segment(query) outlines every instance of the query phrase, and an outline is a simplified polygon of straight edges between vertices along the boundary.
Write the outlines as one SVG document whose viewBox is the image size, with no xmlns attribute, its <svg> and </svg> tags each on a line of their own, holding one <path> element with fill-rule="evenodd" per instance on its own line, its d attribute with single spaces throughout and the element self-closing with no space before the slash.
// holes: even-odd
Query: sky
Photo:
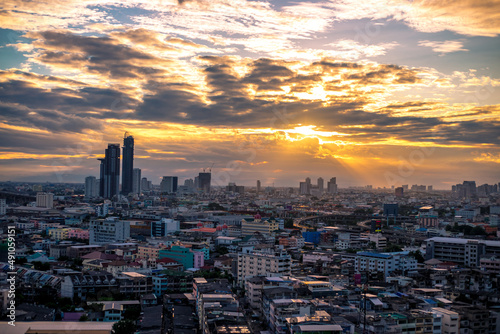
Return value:
<svg viewBox="0 0 500 334">
<path fill-rule="evenodd" d="M 119 1 L 95 0 L 4 0 L 0 5 L 0 180 L 47 182 L 83 182 L 87 175 L 99 176 L 99 160 L 109 143 L 122 143 L 125 131 L 135 137 L 135 168 L 142 168 L 142 175 L 158 185 L 162 176 L 179 176 L 180 182 L 212 167 L 212 184 L 254 185 L 259 178 L 264 186 L 295 186 L 307 177 L 336 178 L 340 187 L 370 185 L 381 187 L 422 184 L 445 190 L 465 180 L 494 184 L 500 181 L 500 0 L 333 0 L 311 1 L 188 0 L 141 0 Z"/>
</svg>

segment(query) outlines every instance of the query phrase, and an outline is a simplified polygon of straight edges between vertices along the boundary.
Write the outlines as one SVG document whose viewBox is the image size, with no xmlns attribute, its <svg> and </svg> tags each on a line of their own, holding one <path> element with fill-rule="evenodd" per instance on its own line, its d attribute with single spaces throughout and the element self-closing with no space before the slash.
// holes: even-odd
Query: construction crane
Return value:
<svg viewBox="0 0 500 334">
<path fill-rule="evenodd" d="M 211 171 L 214 165 L 214 163 L 213 163 L 210 168 L 204 168 L 202 169 L 204 174 L 207 169 L 208 169 L 208 172 L 211 173 Z"/>
</svg>

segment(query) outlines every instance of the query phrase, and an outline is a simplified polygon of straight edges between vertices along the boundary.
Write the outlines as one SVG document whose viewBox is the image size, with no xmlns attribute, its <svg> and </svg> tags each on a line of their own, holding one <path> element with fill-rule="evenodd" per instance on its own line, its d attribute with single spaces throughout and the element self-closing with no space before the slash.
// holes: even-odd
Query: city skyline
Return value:
<svg viewBox="0 0 500 334">
<path fill-rule="evenodd" d="M 181 180 L 192 178 L 213 165 L 212 185 L 253 185 L 259 179 L 263 186 L 297 186 L 300 180 L 337 177 L 339 187 L 371 185 L 381 187 L 421 184 L 447 190 L 465 180 L 474 180 L 479 185 L 500 182 L 500 68 L 497 61 L 500 48 L 500 1 L 459 1 L 448 4 L 436 1 L 375 0 L 364 3 L 348 0 L 299 2 L 287 1 L 173 1 L 129 2 L 64 0 L 56 7 L 45 1 L 29 2 L 14 0 L 2 4 L 4 16 L 0 32 L 0 151 L 0 180 L 83 183 L 87 176 L 99 177 L 99 159 L 109 143 L 117 143 L 126 131 L 133 137 L 133 164 L 127 163 L 126 189 L 132 190 L 133 168 L 141 168 L 141 175 L 157 185 L 165 175 L 177 176 Z"/>
</svg>

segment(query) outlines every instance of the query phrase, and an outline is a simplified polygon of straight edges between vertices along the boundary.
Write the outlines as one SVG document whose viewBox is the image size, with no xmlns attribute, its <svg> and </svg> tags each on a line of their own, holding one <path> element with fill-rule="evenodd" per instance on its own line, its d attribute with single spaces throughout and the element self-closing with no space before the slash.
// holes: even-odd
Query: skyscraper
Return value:
<svg viewBox="0 0 500 334">
<path fill-rule="evenodd" d="M 119 186 L 120 164 L 120 144 L 108 144 L 108 147 L 105 151 L 105 157 L 97 160 L 101 160 L 100 171 L 100 188 L 99 195 L 104 198 L 111 198 L 114 196 L 119 194 Z"/>
<path fill-rule="evenodd" d="M 133 193 L 136 194 L 141 194 L 142 190 L 141 189 L 141 169 L 137 168 L 134 168 L 133 171 Z"/>
<path fill-rule="evenodd" d="M 257 180 L 257 193 L 260 193 L 261 191 L 261 181 L 259 180 Z"/>
<path fill-rule="evenodd" d="M 99 181 L 93 176 L 89 176 L 85 178 L 85 199 L 89 199 L 94 198 L 99 196 Z"/>
<path fill-rule="evenodd" d="M 163 193 L 174 193 L 177 191 L 178 185 L 178 177 L 174 176 L 163 176 L 163 178 L 160 184 L 160 192 Z"/>
<path fill-rule="evenodd" d="M 149 185 L 148 181 L 146 177 L 143 177 L 141 180 L 141 191 L 150 191 Z"/>
<path fill-rule="evenodd" d="M 122 194 L 127 195 L 133 191 L 133 170 L 134 148 L 134 138 L 126 132 L 124 136 L 123 156 L 122 165 Z"/>
<path fill-rule="evenodd" d="M 319 177 L 317 180 L 318 190 L 321 195 L 324 191 L 324 181 L 322 177 Z"/>
<path fill-rule="evenodd" d="M 463 181 L 463 197 L 467 199 L 473 198 L 477 197 L 477 192 L 476 185 L 475 181 Z"/>
<path fill-rule="evenodd" d="M 330 180 L 327 184 L 327 191 L 329 194 L 333 194 L 337 193 L 337 190 L 336 177 L 334 177 L 330 179 Z"/>
<path fill-rule="evenodd" d="M 210 193 L 211 187 L 211 173 L 209 172 L 201 172 L 203 173 L 199 173 L 198 179 L 199 185 L 199 190 L 200 188 L 203 193 Z"/>
</svg>

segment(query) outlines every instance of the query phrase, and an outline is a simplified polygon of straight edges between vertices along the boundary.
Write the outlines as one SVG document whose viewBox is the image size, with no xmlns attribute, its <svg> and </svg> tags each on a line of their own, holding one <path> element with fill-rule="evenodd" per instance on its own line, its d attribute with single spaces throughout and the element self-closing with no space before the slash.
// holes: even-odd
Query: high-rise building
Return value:
<svg viewBox="0 0 500 334">
<path fill-rule="evenodd" d="M 260 193 L 261 191 L 261 181 L 259 180 L 257 180 L 257 193 Z"/>
<path fill-rule="evenodd" d="M 133 170 L 134 148 L 134 138 L 126 132 L 124 136 L 123 156 L 122 165 L 122 194 L 127 195 L 133 191 Z"/>
<path fill-rule="evenodd" d="M 177 191 L 178 185 L 178 177 L 174 176 L 163 176 L 162 180 L 160 184 L 160 192 L 163 193 L 174 193 Z"/>
<path fill-rule="evenodd" d="M 101 160 L 100 171 L 100 188 L 99 195 L 104 198 L 111 198 L 114 196 L 119 194 L 119 186 L 120 164 L 120 144 L 108 144 L 108 147 L 105 151 L 105 157 L 97 160 Z"/>
<path fill-rule="evenodd" d="M 141 179 L 141 169 L 137 168 L 134 168 L 133 171 L 133 175 L 132 192 L 135 194 L 141 194 L 141 184 L 142 186 Z"/>
<path fill-rule="evenodd" d="M 308 176 L 305 181 L 306 182 L 300 182 L 299 187 L 299 193 L 302 195 L 307 195 L 311 194 L 311 190 L 312 186 L 311 184 L 311 180 Z"/>
<path fill-rule="evenodd" d="M 399 187 L 395 188 L 395 196 L 398 197 L 403 197 L 404 193 L 404 188 L 402 187 Z"/>
<path fill-rule="evenodd" d="M 337 193 L 338 188 L 337 187 L 336 181 L 336 177 L 332 177 L 328 183 L 327 184 L 327 191 L 329 194 L 333 194 Z"/>
<path fill-rule="evenodd" d="M 53 199 L 54 195 L 53 193 L 39 192 L 36 196 L 36 206 L 38 207 L 49 208 L 53 208 Z"/>
<path fill-rule="evenodd" d="M 321 177 L 319 177 L 317 181 L 318 190 L 320 193 L 321 195 L 324 191 L 324 179 Z"/>
<path fill-rule="evenodd" d="M 0 199 L 0 216 L 5 215 L 6 213 L 6 199 Z"/>
<path fill-rule="evenodd" d="M 477 196 L 476 182 L 474 181 L 463 181 L 463 192 L 462 197 L 466 198 L 467 199 L 473 198 Z"/>
<path fill-rule="evenodd" d="M 149 185 L 148 181 L 146 177 L 143 177 L 141 180 L 141 191 L 150 191 Z"/>
<path fill-rule="evenodd" d="M 186 179 L 184 182 L 184 186 L 185 186 L 187 190 L 192 191 L 195 189 L 194 180 L 192 179 Z"/>
<path fill-rule="evenodd" d="M 201 172 L 203 173 L 199 173 L 198 179 L 199 183 L 198 188 L 204 193 L 210 193 L 211 187 L 211 173 L 209 172 Z"/>
<path fill-rule="evenodd" d="M 89 176 L 85 178 L 85 199 L 89 199 L 98 197 L 99 195 L 99 181 L 93 176 Z"/>
</svg>

